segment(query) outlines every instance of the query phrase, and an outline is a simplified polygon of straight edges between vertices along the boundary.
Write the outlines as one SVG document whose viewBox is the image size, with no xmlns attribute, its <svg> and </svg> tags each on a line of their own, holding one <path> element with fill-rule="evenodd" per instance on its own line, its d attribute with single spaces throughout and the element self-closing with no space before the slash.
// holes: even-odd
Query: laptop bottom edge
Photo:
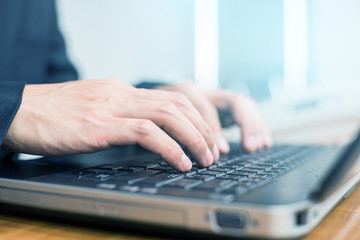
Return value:
<svg viewBox="0 0 360 240">
<path fill-rule="evenodd" d="M 352 177 L 323 201 L 318 203 L 310 201 L 300 202 L 285 206 L 268 206 L 264 207 L 247 204 L 223 203 L 219 202 L 207 203 L 198 202 L 168 198 L 165 202 L 163 197 L 159 201 L 153 196 L 136 197 L 128 195 L 110 196 L 106 197 L 106 191 L 104 191 L 104 198 L 91 198 L 91 189 L 81 188 L 74 188 L 74 193 L 62 193 L 62 185 L 36 183 L 36 184 L 17 182 L 19 188 L 0 186 L 0 198 L 3 208 L 21 210 L 28 209 L 30 213 L 35 215 L 39 214 L 58 217 L 60 212 L 63 218 L 75 219 L 81 222 L 86 222 L 91 219 L 95 224 L 101 222 L 115 226 L 137 225 L 145 227 L 149 225 L 152 232 L 161 233 L 165 230 L 166 235 L 170 234 L 173 239 L 180 231 L 187 236 L 202 235 L 209 239 L 209 236 L 245 237 L 285 239 L 298 238 L 308 233 L 339 203 L 339 199 L 346 197 L 349 191 L 351 191 L 359 180 L 359 174 Z M 52 201 L 48 190 L 49 186 L 57 196 L 58 201 Z M 136 203 L 137 209 L 128 209 L 126 202 Z M 77 197 L 83 191 L 84 198 Z M 37 190 L 26 192 L 22 189 Z M 14 186 L 13 181 L 9 180 L 10 185 Z M 59 193 L 64 199 L 59 200 Z M 150 198 L 152 205 L 148 204 Z M 158 214 L 152 214 L 152 210 Z M 153 231 L 157 228 L 161 231 Z"/>
</svg>

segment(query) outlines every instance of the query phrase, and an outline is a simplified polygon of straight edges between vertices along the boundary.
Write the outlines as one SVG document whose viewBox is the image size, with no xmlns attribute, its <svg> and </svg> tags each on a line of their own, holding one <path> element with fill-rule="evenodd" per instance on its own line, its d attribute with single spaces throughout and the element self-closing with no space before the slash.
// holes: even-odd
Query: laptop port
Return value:
<svg viewBox="0 0 360 240">
<path fill-rule="evenodd" d="M 305 210 L 301 211 L 300 211 L 296 213 L 296 225 L 299 226 L 305 225 L 307 221 L 307 211 Z"/>
<path fill-rule="evenodd" d="M 217 222 L 218 226 L 225 228 L 229 228 L 244 229 L 246 225 L 246 218 L 244 214 L 238 213 L 221 212 L 217 212 L 216 215 Z"/>
</svg>

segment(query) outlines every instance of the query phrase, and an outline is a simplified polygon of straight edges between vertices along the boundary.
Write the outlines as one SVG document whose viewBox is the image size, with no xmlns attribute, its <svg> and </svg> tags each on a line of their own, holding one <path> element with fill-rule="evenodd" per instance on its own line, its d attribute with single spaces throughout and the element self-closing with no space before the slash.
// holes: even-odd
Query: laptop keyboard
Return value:
<svg viewBox="0 0 360 240">
<path fill-rule="evenodd" d="M 257 187 L 266 183 L 298 166 L 308 159 L 314 154 L 318 152 L 321 147 L 307 146 L 284 146 L 278 145 L 268 149 L 263 149 L 254 153 L 234 152 L 228 155 L 222 155 L 217 163 L 209 167 L 204 168 L 195 163 L 189 172 L 183 173 L 173 169 L 161 160 L 137 163 L 126 166 L 120 164 L 108 164 L 62 173 L 61 176 L 71 180 L 81 186 L 94 186 L 101 189 L 139 193 L 202 198 L 208 198 L 226 200 L 231 200 L 234 196 L 243 194 Z M 45 180 L 40 177 L 40 181 Z"/>
</svg>

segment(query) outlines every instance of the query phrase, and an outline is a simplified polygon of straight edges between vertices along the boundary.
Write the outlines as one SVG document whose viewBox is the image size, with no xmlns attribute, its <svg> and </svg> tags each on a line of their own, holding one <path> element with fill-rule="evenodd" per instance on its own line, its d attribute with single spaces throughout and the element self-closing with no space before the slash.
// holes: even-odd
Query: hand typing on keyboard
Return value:
<svg viewBox="0 0 360 240">
<path fill-rule="evenodd" d="M 188 81 L 179 84 L 162 86 L 160 89 L 168 90 L 182 93 L 187 96 L 205 120 L 213 132 L 215 139 L 221 153 L 229 153 L 229 146 L 222 133 L 222 126 L 225 127 L 236 124 L 242 127 L 242 141 L 244 149 L 250 152 L 260 149 L 264 147 L 268 147 L 272 145 L 272 139 L 268 130 L 262 120 L 257 109 L 256 103 L 251 99 L 243 95 L 227 90 L 206 90 L 196 87 L 192 82 Z"/>
<path fill-rule="evenodd" d="M 162 156 L 167 163 L 174 168 L 181 171 L 189 171 L 193 165 L 179 144 L 185 146 L 194 160 L 202 167 L 207 167 L 219 160 L 219 151 L 225 153 L 229 151 L 229 147 L 222 133 L 216 109 L 227 112 L 226 122 L 241 125 L 244 148 L 250 152 L 271 145 L 271 140 L 268 132 L 261 120 L 253 101 L 240 95 L 227 91 L 202 91 L 190 83 L 168 86 L 161 90 L 139 89 L 115 79 L 106 80 L 86 80 L 52 84 L 27 85 L 24 91 L 21 105 L 10 127 L 4 140 L 3 146 L 13 151 L 41 155 L 55 155 L 87 153 L 103 150 L 115 145 L 138 144 Z"/>
</svg>

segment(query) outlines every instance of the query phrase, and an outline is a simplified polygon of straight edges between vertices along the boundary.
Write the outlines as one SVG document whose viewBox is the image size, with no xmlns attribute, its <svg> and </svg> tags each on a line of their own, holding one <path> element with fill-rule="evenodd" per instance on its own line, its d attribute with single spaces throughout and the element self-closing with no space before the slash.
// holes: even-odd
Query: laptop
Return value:
<svg viewBox="0 0 360 240">
<path fill-rule="evenodd" d="M 353 170 L 360 151 L 360 131 L 351 143 L 343 147 L 335 146 L 278 145 L 252 153 L 245 153 L 238 143 L 231 144 L 231 153 L 221 156 L 219 162 L 207 168 L 202 168 L 194 163 L 193 169 L 186 173 L 181 173 L 169 167 L 158 155 L 148 152 L 138 146 L 116 147 L 99 153 L 52 157 L 46 157 L 37 160 L 23 161 L 16 159 L 0 162 L 0 204 L 4 208 L 48 214 L 53 216 L 80 217 L 81 221 L 96 219 L 120 225 L 147 226 L 164 231 L 182 233 L 191 236 L 197 234 L 216 237 L 223 236 L 239 238 L 248 237 L 275 239 L 296 238 L 307 234 L 355 187 L 360 177 L 359 172 Z"/>
</svg>

